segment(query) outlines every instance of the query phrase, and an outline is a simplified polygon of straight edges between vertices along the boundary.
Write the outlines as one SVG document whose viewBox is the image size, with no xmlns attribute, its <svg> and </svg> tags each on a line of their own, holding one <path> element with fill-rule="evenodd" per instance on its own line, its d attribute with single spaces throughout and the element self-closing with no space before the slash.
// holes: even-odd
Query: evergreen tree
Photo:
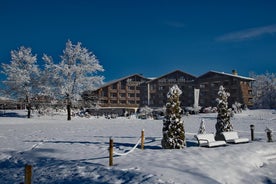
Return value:
<svg viewBox="0 0 276 184">
<path fill-rule="evenodd" d="M 217 117 L 216 130 L 216 138 L 217 140 L 221 140 L 222 139 L 221 134 L 223 132 L 233 131 L 233 128 L 231 123 L 230 122 L 230 116 L 231 112 L 228 109 L 228 98 L 230 95 L 230 93 L 226 92 L 224 87 L 222 86 L 221 85 L 218 92 L 218 96 L 217 100 L 218 104 L 217 107 L 218 113 Z"/>
<path fill-rule="evenodd" d="M 174 85 L 169 91 L 167 95 L 168 101 L 166 104 L 166 112 L 165 117 L 163 121 L 163 138 L 161 142 L 163 148 L 166 149 L 179 149 L 184 148 L 186 144 L 185 139 L 185 134 L 183 122 L 181 119 L 181 116 L 182 110 L 180 106 L 179 96 L 181 95 L 182 91 L 179 89 L 177 85 Z"/>
</svg>

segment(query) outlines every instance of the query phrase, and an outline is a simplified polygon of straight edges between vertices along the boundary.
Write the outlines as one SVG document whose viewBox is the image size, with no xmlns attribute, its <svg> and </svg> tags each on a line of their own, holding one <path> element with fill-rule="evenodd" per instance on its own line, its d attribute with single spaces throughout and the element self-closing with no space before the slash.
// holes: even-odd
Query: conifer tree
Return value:
<svg viewBox="0 0 276 184">
<path fill-rule="evenodd" d="M 217 140 L 221 140 L 222 138 L 221 133 L 224 132 L 233 131 L 233 127 L 231 123 L 230 122 L 230 113 L 231 113 L 228 109 L 228 98 L 230 95 L 230 93 L 226 92 L 224 87 L 222 86 L 221 85 L 218 92 L 218 96 L 217 100 L 218 104 L 217 107 L 218 113 L 217 117 L 216 130 L 216 138 Z"/>
<path fill-rule="evenodd" d="M 179 96 L 180 96 L 182 92 L 178 87 L 177 85 L 174 85 L 169 91 L 167 95 L 168 101 L 166 104 L 166 112 L 165 117 L 163 121 L 163 138 L 161 142 L 163 148 L 166 149 L 180 149 L 184 148 L 186 144 L 185 139 L 185 134 L 183 122 L 181 119 L 181 116 L 182 110 L 180 106 Z"/>
</svg>

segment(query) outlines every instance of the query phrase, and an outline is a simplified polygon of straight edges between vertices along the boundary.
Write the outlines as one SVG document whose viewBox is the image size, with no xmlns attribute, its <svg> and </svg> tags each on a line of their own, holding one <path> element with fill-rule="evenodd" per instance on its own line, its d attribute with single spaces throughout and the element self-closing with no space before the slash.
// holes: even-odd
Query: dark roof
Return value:
<svg viewBox="0 0 276 184">
<path fill-rule="evenodd" d="M 185 75 L 187 75 L 191 77 L 192 78 L 196 79 L 196 77 L 190 74 L 184 72 L 180 70 L 176 70 L 174 71 L 173 71 L 164 75 L 161 76 L 153 79 L 149 81 L 148 82 L 148 83 L 153 81 L 158 80 L 162 78 L 167 76 L 176 72 L 179 72 Z"/>
<path fill-rule="evenodd" d="M 151 80 L 147 78 L 142 76 L 143 75 L 138 74 L 134 74 L 132 75 L 126 76 L 121 78 L 110 81 L 104 84 L 95 90 L 97 90 L 103 88 L 115 83 L 126 79 L 134 76 L 137 76 L 147 80 Z"/>
<path fill-rule="evenodd" d="M 212 74 L 216 74 L 228 76 L 237 78 L 249 81 L 254 81 L 255 79 L 248 77 L 241 76 L 239 75 L 231 74 L 223 72 L 211 71 L 208 72 L 198 77 L 197 79 L 205 77 L 207 75 Z"/>
</svg>

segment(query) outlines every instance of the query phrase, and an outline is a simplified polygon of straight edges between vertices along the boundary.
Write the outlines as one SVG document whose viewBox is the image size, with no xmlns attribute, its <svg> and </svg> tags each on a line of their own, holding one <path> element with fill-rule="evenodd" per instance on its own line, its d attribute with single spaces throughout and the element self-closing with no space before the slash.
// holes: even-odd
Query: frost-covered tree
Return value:
<svg viewBox="0 0 276 184">
<path fill-rule="evenodd" d="M 238 102 L 234 102 L 236 103 L 232 104 L 232 109 L 234 113 L 241 113 L 242 111 L 242 104 Z"/>
<path fill-rule="evenodd" d="M 27 48 L 23 46 L 22 46 L 17 50 L 12 50 L 11 53 L 11 59 L 10 64 L 2 64 L 3 71 L 2 71 L 7 77 L 7 78 L 4 82 L 4 83 L 6 87 L 6 92 L 12 96 L 19 98 L 25 99 L 26 106 L 28 111 L 28 118 L 30 118 L 31 112 L 31 99 L 33 95 L 34 94 L 38 93 L 38 87 L 39 75 L 40 71 L 38 65 L 35 63 L 37 63 L 37 59 L 36 55 L 33 55 L 32 52 L 31 48 Z"/>
<path fill-rule="evenodd" d="M 255 79 L 255 80 L 252 85 L 253 93 L 254 107 L 259 108 L 267 108 L 272 109 L 276 108 L 276 77 L 274 73 L 267 73 L 261 75 L 257 75 L 253 73 L 250 74 L 251 77 Z"/>
<path fill-rule="evenodd" d="M 60 82 L 59 86 L 60 92 L 65 98 L 67 102 L 67 106 L 68 120 L 71 120 L 71 104 L 81 99 L 81 93 L 87 90 L 94 90 L 99 85 L 103 83 L 103 76 L 98 76 L 96 72 L 100 72 L 104 71 L 103 67 L 100 65 L 98 60 L 94 54 L 87 49 L 83 47 L 79 41 L 75 46 L 70 40 L 66 43 L 66 47 L 61 57 L 61 61 L 56 67 Z"/>
<path fill-rule="evenodd" d="M 224 132 L 233 131 L 233 127 L 231 123 L 230 122 L 230 118 L 231 110 L 228 109 L 228 98 L 230 95 L 230 93 L 226 92 L 224 87 L 222 86 L 219 87 L 217 102 L 218 102 L 217 109 L 218 113 L 217 118 L 217 122 L 215 126 L 216 128 L 216 139 L 222 139 L 221 137 L 221 133 Z"/>
<path fill-rule="evenodd" d="M 42 110 L 41 107 L 47 108 L 50 105 L 56 105 L 61 96 L 60 94 L 60 90 L 59 90 L 61 82 L 60 83 L 60 78 L 58 74 L 58 70 L 51 56 L 49 56 L 45 54 L 44 53 L 42 59 L 44 62 L 43 66 L 41 66 L 41 70 L 39 79 L 39 83 L 38 88 L 39 86 L 39 93 L 37 94 L 37 98 L 40 98 L 44 100 L 44 102 L 47 102 L 47 104 L 40 104 L 40 102 L 36 104 L 40 111 Z"/>
<path fill-rule="evenodd" d="M 141 108 L 140 107 L 139 114 L 145 117 L 146 118 L 148 118 L 152 116 L 152 113 L 153 109 L 147 106 L 145 106 Z"/>
<path fill-rule="evenodd" d="M 185 147 L 186 146 L 185 137 L 185 132 L 183 122 L 181 118 L 182 108 L 181 110 L 180 104 L 179 97 L 182 93 L 182 92 L 178 87 L 177 85 L 174 85 L 169 91 L 167 95 L 168 100 L 166 104 L 166 111 L 165 116 L 163 120 L 163 137 L 161 143 L 163 148 L 166 149 L 181 149 Z"/>
<path fill-rule="evenodd" d="M 47 95 L 55 99 L 57 94 L 58 94 L 58 89 L 60 85 L 60 79 L 58 74 L 58 70 L 53 61 L 52 57 L 45 54 L 44 54 L 42 58 L 44 62 L 44 66 L 42 72 L 41 70 L 40 83 L 40 87 L 41 91 L 40 94 L 43 95 Z"/>
</svg>

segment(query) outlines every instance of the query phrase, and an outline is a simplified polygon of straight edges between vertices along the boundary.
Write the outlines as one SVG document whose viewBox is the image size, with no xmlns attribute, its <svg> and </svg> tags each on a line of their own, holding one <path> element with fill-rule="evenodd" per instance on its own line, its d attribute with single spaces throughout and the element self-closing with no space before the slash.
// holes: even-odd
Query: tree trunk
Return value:
<svg viewBox="0 0 276 184">
<path fill-rule="evenodd" d="M 28 110 L 27 117 L 30 118 L 31 116 L 31 108 L 29 104 L 27 106 L 27 112 Z"/>
<path fill-rule="evenodd" d="M 31 116 L 31 106 L 30 102 L 29 97 L 30 96 L 26 95 L 26 100 L 27 104 L 26 109 L 27 107 L 27 118 L 30 118 Z"/>
<path fill-rule="evenodd" d="M 67 105 L 67 113 L 68 117 L 67 115 L 67 120 L 70 121 L 71 119 L 71 106 L 69 102 Z"/>
<path fill-rule="evenodd" d="M 67 120 L 70 121 L 71 119 L 71 102 L 69 94 L 67 92 L 66 96 L 67 104 Z"/>
</svg>

